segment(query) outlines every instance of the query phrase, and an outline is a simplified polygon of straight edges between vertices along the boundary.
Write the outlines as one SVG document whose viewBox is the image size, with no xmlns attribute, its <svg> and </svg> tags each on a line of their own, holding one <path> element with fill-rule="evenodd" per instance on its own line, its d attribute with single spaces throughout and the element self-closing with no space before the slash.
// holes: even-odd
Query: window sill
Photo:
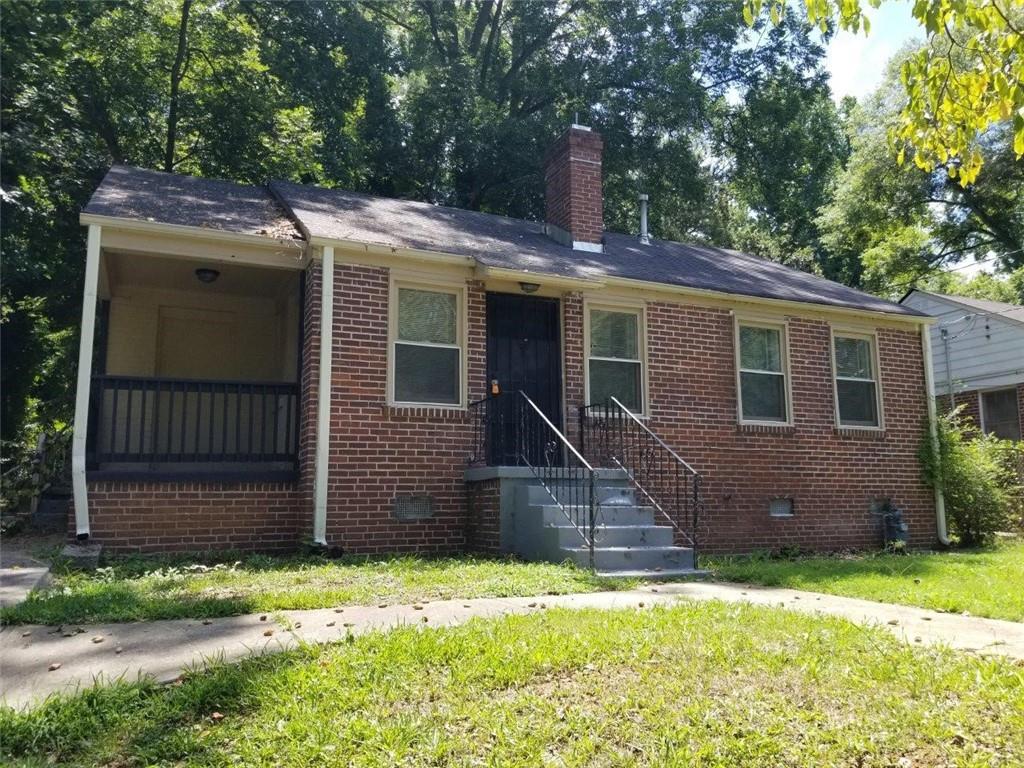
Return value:
<svg viewBox="0 0 1024 768">
<path fill-rule="evenodd" d="M 737 424 L 737 432 L 743 434 L 765 434 L 788 435 L 795 434 L 796 429 L 794 424 L 755 423 L 751 422 L 745 423 L 742 422 Z"/>
<path fill-rule="evenodd" d="M 873 439 L 880 440 L 885 439 L 886 435 L 885 429 L 880 427 L 862 427 L 843 426 L 834 428 L 834 433 L 838 436 L 843 438 L 866 439 Z"/>
<path fill-rule="evenodd" d="M 392 403 L 386 403 L 386 408 L 391 412 L 404 415 L 440 417 L 460 417 L 468 413 L 468 408 L 464 405 L 425 404 L 411 403 Z"/>
</svg>

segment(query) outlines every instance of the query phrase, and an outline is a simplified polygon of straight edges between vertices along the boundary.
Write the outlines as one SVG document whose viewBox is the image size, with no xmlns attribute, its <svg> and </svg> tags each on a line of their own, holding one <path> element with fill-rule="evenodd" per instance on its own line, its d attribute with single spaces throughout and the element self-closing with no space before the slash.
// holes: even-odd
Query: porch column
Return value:
<svg viewBox="0 0 1024 768">
<path fill-rule="evenodd" d="M 72 448 L 72 480 L 75 515 L 76 535 L 79 540 L 86 540 L 90 534 L 86 471 L 86 456 L 92 362 L 96 313 L 100 253 L 101 229 L 99 225 L 90 225 L 88 230 L 86 263 L 80 341 Z"/>
<path fill-rule="evenodd" d="M 323 249 L 321 264 L 321 300 L 320 315 L 321 319 L 319 361 L 319 374 L 317 400 L 317 419 L 314 486 L 314 522 L 313 539 L 316 544 L 326 546 L 326 528 L 328 485 L 333 337 L 333 326 L 334 248 L 326 245 Z"/>
</svg>

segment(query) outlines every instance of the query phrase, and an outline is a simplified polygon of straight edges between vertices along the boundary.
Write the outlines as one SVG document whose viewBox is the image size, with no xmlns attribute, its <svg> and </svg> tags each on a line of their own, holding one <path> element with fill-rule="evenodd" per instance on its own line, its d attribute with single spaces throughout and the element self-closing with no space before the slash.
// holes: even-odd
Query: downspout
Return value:
<svg viewBox="0 0 1024 768">
<path fill-rule="evenodd" d="M 80 340 L 72 447 L 72 485 L 75 515 L 76 538 L 80 541 L 89 539 L 90 531 L 86 471 L 87 437 L 89 414 L 91 375 L 96 314 L 101 235 L 101 228 L 97 225 L 90 225 L 88 230 L 86 262 Z"/>
<path fill-rule="evenodd" d="M 943 343 L 945 360 L 946 378 L 947 393 L 949 398 L 951 410 L 956 408 L 951 369 L 948 329 L 943 328 L 940 332 Z"/>
<path fill-rule="evenodd" d="M 317 407 L 317 423 L 315 461 L 313 540 L 316 545 L 327 547 L 326 529 L 328 486 L 331 395 L 333 336 L 334 247 L 326 246 L 322 250 L 321 269 L 321 318 Z"/>
<path fill-rule="evenodd" d="M 928 412 L 929 434 L 935 456 L 939 451 L 939 444 L 937 428 L 937 418 L 934 386 L 933 363 L 930 336 L 930 328 L 925 325 L 921 325 L 922 350 Z M 948 533 L 944 497 L 941 485 L 937 485 L 934 489 L 934 496 L 937 536 L 942 546 L 952 546 Z"/>
</svg>

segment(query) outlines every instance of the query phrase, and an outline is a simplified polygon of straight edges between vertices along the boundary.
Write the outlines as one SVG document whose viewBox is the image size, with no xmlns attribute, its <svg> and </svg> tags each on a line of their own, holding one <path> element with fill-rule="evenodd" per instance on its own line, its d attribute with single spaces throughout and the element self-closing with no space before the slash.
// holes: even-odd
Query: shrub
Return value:
<svg viewBox="0 0 1024 768">
<path fill-rule="evenodd" d="M 1021 507 L 1024 497 L 1019 466 L 1024 459 L 1024 446 L 985 435 L 979 435 L 974 425 L 963 418 L 960 407 L 937 418 L 938 449 L 937 453 L 930 438 L 924 439 L 921 456 L 926 482 L 944 492 L 947 517 L 952 534 L 961 545 L 974 546 L 988 543 L 998 531 L 1006 531 L 1020 524 Z"/>
</svg>

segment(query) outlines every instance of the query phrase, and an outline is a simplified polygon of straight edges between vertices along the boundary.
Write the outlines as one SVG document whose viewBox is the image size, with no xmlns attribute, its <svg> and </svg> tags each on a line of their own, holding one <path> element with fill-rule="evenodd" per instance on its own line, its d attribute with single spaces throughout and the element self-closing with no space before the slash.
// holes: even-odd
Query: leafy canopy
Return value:
<svg viewBox="0 0 1024 768">
<path fill-rule="evenodd" d="M 1024 0 L 914 0 L 912 14 L 926 30 L 930 44 L 909 55 L 899 71 L 907 96 L 899 121 L 891 130 L 890 139 L 895 146 L 902 165 L 907 148 L 913 148 L 913 161 L 925 172 L 944 165 L 948 175 L 965 186 L 976 180 L 985 160 L 977 141 L 990 127 L 1012 120 L 1013 150 L 1018 160 L 1024 155 Z M 879 8 L 883 0 L 805 0 L 807 19 L 825 32 L 833 25 L 854 33 L 871 30 L 865 7 Z M 764 0 L 744 0 L 744 19 L 752 26 L 765 5 Z M 787 0 L 768 0 L 768 12 L 773 23 L 780 24 Z"/>
</svg>

